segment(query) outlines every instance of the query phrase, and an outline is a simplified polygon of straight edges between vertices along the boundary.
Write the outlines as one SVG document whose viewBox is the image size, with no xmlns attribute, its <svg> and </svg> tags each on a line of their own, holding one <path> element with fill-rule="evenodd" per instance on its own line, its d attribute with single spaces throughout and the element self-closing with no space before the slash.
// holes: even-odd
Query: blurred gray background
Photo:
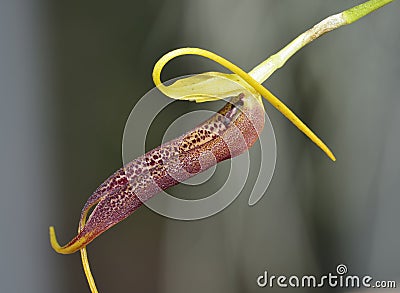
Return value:
<svg viewBox="0 0 400 293">
<path fill-rule="evenodd" d="M 143 208 L 93 242 L 88 248 L 92 267 L 100 292 L 244 292 L 281 291 L 277 288 L 261 289 L 256 286 L 256 277 L 265 270 L 273 274 L 326 274 L 334 271 L 338 264 L 345 263 L 352 274 L 370 274 L 376 279 L 400 281 L 399 189 L 400 169 L 400 102 L 398 90 L 400 74 L 400 34 L 399 1 L 354 24 L 331 33 L 302 50 L 264 84 L 287 103 L 333 150 L 338 159 L 334 164 L 278 112 L 266 104 L 267 111 L 274 126 L 278 147 L 278 158 L 275 174 L 265 197 L 254 207 L 248 207 L 246 191 L 222 213 L 202 221 L 184 222 L 169 220 Z M 0 2 L 0 127 L 1 133 L 0 292 L 89 292 L 80 263 L 79 254 L 64 256 L 56 254 L 49 245 L 48 226 L 55 225 L 60 243 L 67 243 L 75 234 L 81 208 L 92 191 L 121 164 L 121 142 L 125 122 L 136 101 L 152 87 L 151 72 L 155 61 L 169 50 L 184 46 L 202 47 L 218 53 L 248 70 L 282 47 L 297 35 L 323 18 L 361 2 L 348 0 L 326 1 L 207 0 L 203 1 L 44 1 L 12 0 Z M 165 71 L 164 80 L 185 74 L 221 69 L 210 61 L 194 57 L 186 57 L 172 62 Z M 308 289 L 290 289 L 305 293 Z M 321 292 L 333 290 L 324 287 Z"/>
</svg>

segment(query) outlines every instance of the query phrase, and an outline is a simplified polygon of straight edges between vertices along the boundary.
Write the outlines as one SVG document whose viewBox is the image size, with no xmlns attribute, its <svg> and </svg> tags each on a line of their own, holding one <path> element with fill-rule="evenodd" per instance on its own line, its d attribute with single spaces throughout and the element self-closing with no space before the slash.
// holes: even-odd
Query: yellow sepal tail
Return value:
<svg viewBox="0 0 400 293">
<path fill-rule="evenodd" d="M 177 99 L 192 100 L 199 102 L 211 101 L 230 96 L 231 88 L 225 90 L 223 84 L 217 85 L 220 81 L 217 79 L 211 80 L 218 74 L 212 72 L 193 76 L 179 80 L 171 85 L 166 86 L 162 83 L 160 78 L 163 67 L 171 60 L 179 56 L 188 55 L 198 55 L 212 60 L 233 72 L 235 75 L 219 73 L 219 76 L 236 81 L 248 89 L 252 89 L 261 95 L 296 126 L 301 131 L 315 143 L 333 161 L 337 160 L 331 151 L 321 139 L 314 134 L 312 130 L 305 125 L 291 110 L 267 89 L 247 73 L 236 65 L 216 54 L 206 50 L 198 48 L 181 48 L 172 51 L 164 55 L 155 65 L 153 71 L 153 80 L 155 84 L 163 93 L 172 98 Z M 194 92 L 196 81 L 200 81 L 205 85 L 207 84 L 207 74 L 209 79 L 208 84 L 212 85 L 214 92 L 204 89 L 207 93 Z"/>
</svg>

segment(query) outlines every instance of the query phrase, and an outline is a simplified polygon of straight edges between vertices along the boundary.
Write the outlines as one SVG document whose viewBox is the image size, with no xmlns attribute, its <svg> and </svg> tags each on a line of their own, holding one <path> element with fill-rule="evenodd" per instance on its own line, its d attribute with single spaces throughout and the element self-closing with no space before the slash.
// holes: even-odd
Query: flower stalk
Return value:
<svg viewBox="0 0 400 293">
<path fill-rule="evenodd" d="M 352 23 L 395 0 L 371 0 L 337 14 L 329 16 L 308 30 L 302 33 L 281 50 L 264 61 L 250 71 L 249 74 L 251 76 L 260 83 L 262 83 L 268 79 L 274 72 L 280 68 L 297 52 L 308 44 L 326 33 Z"/>
</svg>

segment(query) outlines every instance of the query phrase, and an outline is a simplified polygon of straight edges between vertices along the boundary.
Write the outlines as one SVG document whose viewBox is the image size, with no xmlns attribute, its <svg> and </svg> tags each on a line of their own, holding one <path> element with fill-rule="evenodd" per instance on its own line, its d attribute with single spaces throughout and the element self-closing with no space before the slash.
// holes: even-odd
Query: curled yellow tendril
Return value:
<svg viewBox="0 0 400 293">
<path fill-rule="evenodd" d="M 53 225 L 49 227 L 50 241 L 52 246 L 55 251 L 62 254 L 67 254 L 72 253 L 76 250 L 77 246 L 80 251 L 81 256 L 81 260 L 85 275 L 89 286 L 92 293 L 98 293 L 94 278 L 91 272 L 90 266 L 87 253 L 86 246 L 82 246 L 81 243 L 85 241 L 82 237 L 81 241 L 77 241 L 73 247 L 68 245 L 64 246 L 60 246 L 57 240 Z M 88 211 L 90 207 L 86 209 L 86 210 L 81 217 L 79 224 L 78 230 L 78 234 L 80 233 L 85 225 Z"/>
<path fill-rule="evenodd" d="M 235 81 L 246 87 L 251 89 L 262 96 L 268 101 L 280 112 L 287 118 L 301 131 L 308 137 L 321 149 L 322 149 L 331 160 L 335 161 L 336 159 L 330 149 L 325 145 L 323 141 L 319 138 L 283 103 L 267 89 L 251 76 L 236 65 L 216 54 L 206 50 L 198 48 L 181 48 L 172 51 L 164 55 L 155 65 L 153 71 L 153 80 L 155 84 L 163 93 L 172 98 L 183 100 L 192 100 L 199 102 L 211 101 L 230 96 L 234 91 L 231 85 L 228 89 L 224 89 L 224 85 L 229 84 L 222 81 L 224 80 L 215 77 L 223 77 L 227 79 Z M 227 74 L 212 72 L 193 76 L 181 79 L 166 87 L 161 81 L 160 77 L 162 69 L 170 60 L 183 55 L 198 55 L 212 60 L 233 72 L 235 74 Z M 198 84 L 202 85 L 210 85 L 214 92 L 206 89 L 199 88 Z"/>
<path fill-rule="evenodd" d="M 86 246 L 85 246 L 80 249 L 81 259 L 82 264 L 86 278 L 88 282 L 90 289 L 92 293 L 98 293 L 98 292 L 93 275 L 92 275 L 89 262 L 87 253 Z M 84 217 L 80 224 L 80 229 L 79 227 L 78 234 L 82 226 L 82 229 L 85 223 L 86 217 Z"/>
</svg>

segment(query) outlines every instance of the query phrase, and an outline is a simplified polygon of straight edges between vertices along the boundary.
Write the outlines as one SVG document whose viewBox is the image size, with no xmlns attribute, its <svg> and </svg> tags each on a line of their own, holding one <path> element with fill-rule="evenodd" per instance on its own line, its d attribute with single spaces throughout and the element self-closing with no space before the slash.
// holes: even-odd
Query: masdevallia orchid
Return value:
<svg viewBox="0 0 400 293">
<path fill-rule="evenodd" d="M 88 262 L 86 246 L 98 236 L 130 215 L 142 205 L 143 201 L 151 198 L 161 191 L 179 183 L 209 168 L 219 162 L 240 155 L 255 143 L 264 125 L 264 109 L 262 97 L 268 101 L 297 127 L 334 161 L 335 157 L 328 147 L 284 104 L 268 90 L 262 84 L 273 72 L 283 66 L 287 60 L 303 47 L 325 33 L 353 22 L 392 1 L 393 0 L 371 0 L 340 13 L 330 16 L 299 36 L 281 50 L 247 73 L 239 67 L 214 53 L 198 48 L 183 48 L 172 51 L 163 56 L 156 64 L 153 71 L 153 82 L 169 98 L 199 102 L 207 102 L 232 97 L 231 101 L 212 117 L 188 132 L 150 151 L 119 169 L 101 184 L 89 198 L 82 210 L 77 234 L 70 242 L 63 246 L 59 245 L 55 233 L 54 227 L 50 227 L 50 242 L 55 251 L 62 254 L 69 254 L 80 250 L 83 267 L 92 292 L 98 292 Z M 162 69 L 171 59 L 183 55 L 198 55 L 213 60 L 228 69 L 233 73 L 208 72 L 180 79 L 168 86 L 164 85 L 160 79 Z M 203 160 L 200 165 L 200 155 L 205 152 L 211 152 L 216 160 Z M 88 211 L 94 209 L 88 217 Z"/>
</svg>

